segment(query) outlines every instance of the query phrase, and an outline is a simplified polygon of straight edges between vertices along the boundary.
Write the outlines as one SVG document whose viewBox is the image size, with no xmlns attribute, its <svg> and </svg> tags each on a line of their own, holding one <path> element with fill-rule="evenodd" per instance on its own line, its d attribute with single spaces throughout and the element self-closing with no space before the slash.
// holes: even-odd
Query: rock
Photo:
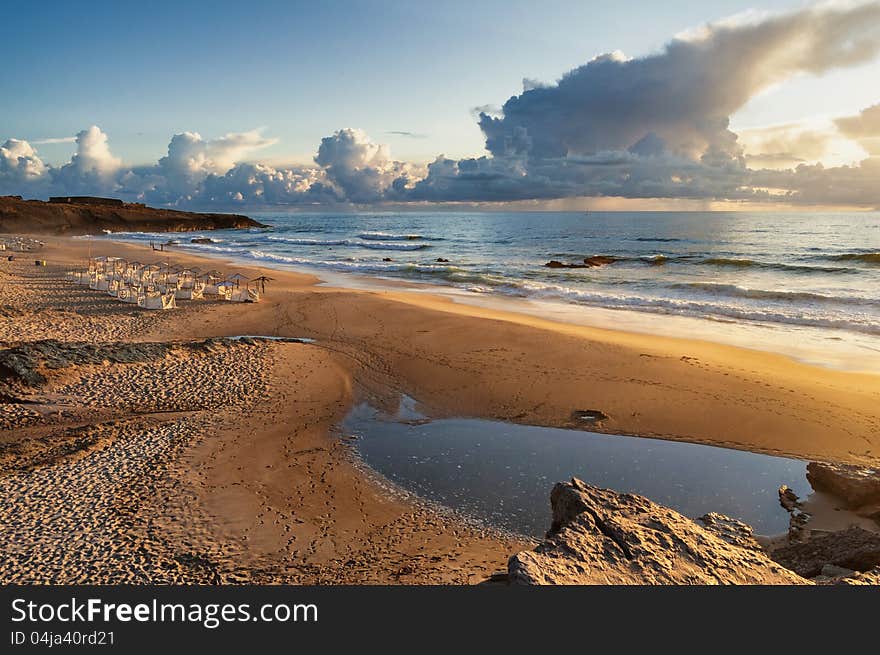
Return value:
<svg viewBox="0 0 880 655">
<path fill-rule="evenodd" d="M 812 517 L 809 513 L 803 511 L 801 502 L 797 494 L 786 485 L 783 485 L 779 488 L 778 493 L 780 504 L 790 515 L 788 537 L 790 542 L 802 541 L 805 537 L 805 527 Z"/>
<path fill-rule="evenodd" d="M 205 237 L 201 237 L 203 238 L 195 238 L 191 239 L 191 243 L 196 244 L 212 244 L 216 242 L 213 239 Z"/>
<path fill-rule="evenodd" d="M 850 508 L 856 508 L 871 504 L 880 504 L 880 470 L 853 465 L 841 464 L 829 464 L 817 462 L 810 462 L 807 467 L 807 478 L 813 488 L 818 491 L 824 491 L 837 497 L 846 502 Z"/>
<path fill-rule="evenodd" d="M 583 263 L 566 263 L 556 260 L 552 260 L 546 263 L 544 267 L 553 268 L 590 268 L 602 266 L 613 263 L 618 260 L 616 257 L 601 255 L 584 258 Z"/>
<path fill-rule="evenodd" d="M 853 570 L 831 564 L 826 564 L 821 568 L 820 575 L 831 578 L 840 577 L 847 577 L 857 573 Z"/>
<path fill-rule="evenodd" d="M 383 260 L 381 261 L 385 262 L 389 262 L 393 261 L 392 258 L 388 257 L 385 257 L 381 259 Z"/>
<path fill-rule="evenodd" d="M 779 500 L 782 507 L 786 510 L 790 512 L 795 509 L 800 507 L 800 503 L 798 495 L 790 488 L 786 485 L 782 485 L 778 490 Z"/>
<path fill-rule="evenodd" d="M 584 259 L 584 264 L 589 267 L 597 267 L 602 266 L 616 262 L 617 258 L 610 256 L 598 255 L 590 257 Z"/>
<path fill-rule="evenodd" d="M 441 263 L 448 263 L 449 261 L 449 260 L 445 258 L 440 257 L 436 259 L 436 262 Z"/>
<path fill-rule="evenodd" d="M 803 584 L 804 580 L 771 560 L 757 547 L 746 525 L 722 515 L 710 514 L 695 522 L 668 508 L 635 494 L 622 494 L 588 485 L 573 478 L 570 483 L 557 483 L 551 494 L 553 523 L 544 542 L 532 551 L 523 551 L 512 556 L 508 563 L 509 579 L 514 583 L 535 585 L 544 584 Z"/>
<path fill-rule="evenodd" d="M 806 534 L 805 529 L 812 517 L 812 515 L 803 511 L 799 508 L 795 508 L 790 511 L 790 515 L 788 535 L 790 542 L 800 541 L 804 539 Z"/>
<path fill-rule="evenodd" d="M 564 268 L 587 268 L 587 264 L 577 264 L 565 263 L 555 260 L 551 260 L 544 265 L 545 267 L 557 269 Z"/>
<path fill-rule="evenodd" d="M 708 531 L 713 533 L 726 542 L 737 547 L 764 553 L 764 549 L 755 538 L 752 527 L 741 521 L 719 513 L 712 512 L 696 519 L 697 523 Z"/>
<path fill-rule="evenodd" d="M 806 542 L 791 544 L 775 549 L 771 555 L 772 559 L 808 579 L 820 575 L 824 566 L 831 565 L 857 571 L 867 571 L 880 564 L 880 535 L 855 526 L 844 530 L 815 537 Z"/>
<path fill-rule="evenodd" d="M 844 585 L 880 585 L 880 567 L 875 567 L 869 571 L 856 573 L 842 578 L 835 579 L 833 584 Z"/>
<path fill-rule="evenodd" d="M 855 511 L 856 514 L 862 517 L 871 519 L 880 525 L 880 503 L 876 504 L 866 505 L 859 508 Z"/>
</svg>

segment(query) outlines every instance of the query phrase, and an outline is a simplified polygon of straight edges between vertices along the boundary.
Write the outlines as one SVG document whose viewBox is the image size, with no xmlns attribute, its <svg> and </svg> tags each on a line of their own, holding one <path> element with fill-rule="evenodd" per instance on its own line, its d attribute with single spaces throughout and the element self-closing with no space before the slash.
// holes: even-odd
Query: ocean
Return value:
<svg viewBox="0 0 880 655">
<path fill-rule="evenodd" d="M 880 213 L 652 212 L 453 212 L 389 213 L 263 213 L 249 214 L 272 228 L 239 232 L 227 231 L 181 235 L 117 233 L 106 238 L 140 241 L 179 241 L 179 248 L 274 267 L 366 276 L 379 286 L 383 280 L 407 281 L 417 288 L 452 294 L 459 301 L 490 305 L 504 299 L 523 301 L 512 305 L 543 317 L 678 336 L 692 336 L 777 351 L 816 363 L 843 368 L 880 371 Z M 585 257 L 608 257 L 602 265 L 584 268 L 548 268 L 545 263 L 583 264 Z M 202 236 L 216 241 L 211 244 L 194 244 L 189 241 Z"/>
</svg>

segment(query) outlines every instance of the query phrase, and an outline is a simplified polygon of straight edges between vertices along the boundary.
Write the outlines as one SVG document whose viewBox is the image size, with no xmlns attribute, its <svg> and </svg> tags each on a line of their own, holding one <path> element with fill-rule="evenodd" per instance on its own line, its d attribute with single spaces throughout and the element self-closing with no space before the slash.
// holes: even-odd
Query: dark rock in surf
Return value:
<svg viewBox="0 0 880 655">
<path fill-rule="evenodd" d="M 545 267 L 558 269 L 565 268 L 571 268 L 575 269 L 586 268 L 592 268 L 604 266 L 618 261 L 616 257 L 601 255 L 584 258 L 583 263 L 568 263 L 555 260 L 551 260 L 544 265 Z"/>
<path fill-rule="evenodd" d="M 587 264 L 577 264 L 565 263 L 555 260 L 551 260 L 544 265 L 545 267 L 557 269 L 566 268 L 587 268 Z"/>
<path fill-rule="evenodd" d="M 598 255 L 590 257 L 584 259 L 584 264 L 588 267 L 598 267 L 614 263 L 619 260 L 617 258 L 610 256 Z"/>
</svg>

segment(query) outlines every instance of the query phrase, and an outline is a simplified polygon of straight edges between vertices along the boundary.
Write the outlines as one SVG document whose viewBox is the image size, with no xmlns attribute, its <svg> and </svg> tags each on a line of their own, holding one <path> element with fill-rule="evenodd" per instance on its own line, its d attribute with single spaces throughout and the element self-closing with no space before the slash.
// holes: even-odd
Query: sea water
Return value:
<svg viewBox="0 0 880 655">
<path fill-rule="evenodd" d="M 548 318 L 649 332 L 693 336 L 783 352 L 820 364 L 880 371 L 880 213 L 654 212 L 500 212 L 390 213 L 299 213 L 251 214 L 272 228 L 172 235 L 180 248 L 273 267 L 364 275 L 380 284 L 384 280 L 405 281 L 418 288 L 446 291 L 460 301 L 484 304 L 515 298 L 514 306 Z M 582 268 L 548 268 L 547 261 L 577 264 L 597 255 L 609 257 L 604 265 Z M 126 233 L 104 237 L 138 241 L 167 240 L 169 235 Z M 191 238 L 210 237 L 216 243 L 192 244 Z"/>
</svg>

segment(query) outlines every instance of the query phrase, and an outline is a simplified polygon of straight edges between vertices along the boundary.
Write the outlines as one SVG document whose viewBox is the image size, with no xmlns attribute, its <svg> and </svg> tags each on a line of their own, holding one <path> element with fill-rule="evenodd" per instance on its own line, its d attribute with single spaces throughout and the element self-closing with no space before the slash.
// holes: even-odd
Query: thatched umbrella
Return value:
<svg viewBox="0 0 880 655">
<path fill-rule="evenodd" d="M 248 279 L 244 274 L 236 273 L 227 277 L 227 280 L 234 283 L 235 287 L 238 288 L 243 280 L 247 287 Z"/>
<path fill-rule="evenodd" d="M 249 281 L 259 287 L 261 295 L 265 295 L 266 283 L 274 281 L 274 279 L 266 276 L 260 276 Z"/>
</svg>

